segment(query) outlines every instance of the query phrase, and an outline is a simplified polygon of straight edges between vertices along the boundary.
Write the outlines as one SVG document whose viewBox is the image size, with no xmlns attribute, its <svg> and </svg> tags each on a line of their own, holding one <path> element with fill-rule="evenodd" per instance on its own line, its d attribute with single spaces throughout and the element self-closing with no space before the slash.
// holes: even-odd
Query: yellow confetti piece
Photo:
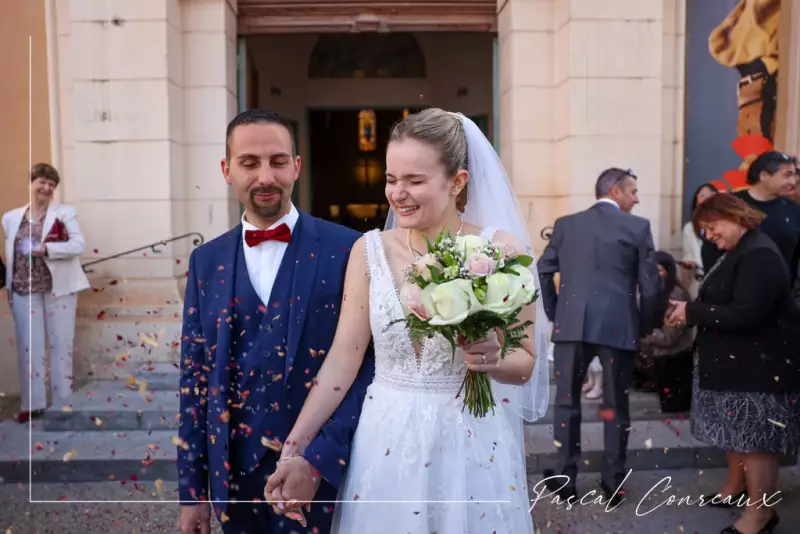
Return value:
<svg viewBox="0 0 800 534">
<path fill-rule="evenodd" d="M 103 422 L 102 421 L 99 417 L 95 417 L 95 419 L 94 421 L 96 426 L 102 426 Z"/>
<path fill-rule="evenodd" d="M 786 425 L 783 423 L 770 419 L 768 419 L 769 422 L 780 428 L 785 428 Z"/>
<path fill-rule="evenodd" d="M 560 441 L 554 440 L 554 444 L 556 448 L 561 448 L 562 445 Z"/>
<path fill-rule="evenodd" d="M 189 450 L 189 445 L 178 436 L 174 436 L 170 439 L 174 445 L 179 447 L 185 450 Z"/>
<path fill-rule="evenodd" d="M 276 439 L 271 440 L 265 437 L 261 437 L 261 444 L 266 447 L 276 452 L 280 452 L 282 448 L 282 444 L 281 444 L 280 440 Z"/>
<path fill-rule="evenodd" d="M 77 456 L 77 451 L 74 449 L 66 453 L 63 457 L 63 461 L 66 462 L 70 461 L 72 459 Z"/>
<path fill-rule="evenodd" d="M 65 413 L 69 413 L 73 412 L 73 411 L 72 407 L 67 405 L 68 406 L 63 406 L 61 409 L 61 411 Z"/>
<path fill-rule="evenodd" d="M 653 444 L 652 445 L 652 440 L 651 438 L 647 438 L 646 440 L 645 438 L 644 444 L 646 449 L 651 449 Z"/>
<path fill-rule="evenodd" d="M 158 342 L 152 337 L 140 332 L 139 334 L 140 340 L 144 343 L 149 345 L 153 347 L 158 347 Z"/>
<path fill-rule="evenodd" d="M 223 523 L 229 521 L 229 516 L 223 512 L 221 512 L 220 517 L 220 521 Z"/>
<path fill-rule="evenodd" d="M 160 494 L 163 490 L 163 486 L 164 484 L 162 480 L 161 479 L 157 479 L 155 482 L 156 491 Z"/>
</svg>

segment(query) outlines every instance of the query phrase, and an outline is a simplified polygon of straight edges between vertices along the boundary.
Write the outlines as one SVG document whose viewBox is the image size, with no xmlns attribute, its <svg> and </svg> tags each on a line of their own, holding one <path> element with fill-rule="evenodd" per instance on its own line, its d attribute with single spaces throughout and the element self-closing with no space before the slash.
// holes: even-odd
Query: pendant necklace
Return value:
<svg viewBox="0 0 800 534">
<path fill-rule="evenodd" d="M 412 248 L 411 241 L 411 234 L 412 230 L 408 228 L 407 233 L 407 246 L 408 250 L 411 254 L 412 258 L 414 258 L 414 262 L 415 261 L 423 256 L 417 252 Z M 464 220 L 460 218 L 460 225 L 459 229 L 455 235 L 460 235 L 463 230 L 464 224 Z"/>
</svg>

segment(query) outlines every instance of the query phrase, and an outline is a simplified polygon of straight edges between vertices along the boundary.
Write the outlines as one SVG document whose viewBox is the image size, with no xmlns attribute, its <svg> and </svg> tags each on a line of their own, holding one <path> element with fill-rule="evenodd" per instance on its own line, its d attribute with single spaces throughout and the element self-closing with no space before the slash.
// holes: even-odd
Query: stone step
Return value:
<svg viewBox="0 0 800 534">
<path fill-rule="evenodd" d="M 158 391 L 173 391 L 177 392 L 179 388 L 180 373 L 178 364 L 160 363 L 144 364 L 139 368 L 134 376 L 139 383 L 146 383 L 146 388 Z"/>
<path fill-rule="evenodd" d="M 0 424 L 0 478 L 6 482 L 27 482 L 31 473 L 34 482 L 88 482 L 114 480 L 156 480 L 173 481 L 177 480 L 175 430 L 144 430 L 125 432 L 44 431 L 36 421 L 30 427 L 7 421 Z M 688 421 L 648 421 L 632 423 L 626 467 L 633 470 L 702 469 L 726 466 L 726 460 L 723 452 L 700 443 L 690 436 Z M 528 472 L 536 476 L 546 469 L 555 467 L 557 449 L 553 439 L 552 425 L 530 425 L 525 430 Z M 588 422 L 582 424 L 582 456 L 579 469 L 584 473 L 598 473 L 603 463 L 603 423 Z M 785 459 L 784 465 L 793 464 L 795 459 Z"/>
<path fill-rule="evenodd" d="M 178 426 L 179 392 L 177 387 L 170 391 L 149 389 L 144 382 L 126 381 L 93 381 L 83 387 L 66 400 L 56 403 L 45 411 L 42 421 L 43 429 L 47 431 L 89 431 L 96 433 L 108 431 L 167 430 L 177 431 Z"/>
<path fill-rule="evenodd" d="M 94 381 L 87 384 L 67 399 L 54 405 L 45 412 L 42 425 L 46 431 L 97 431 L 169 430 L 178 428 L 179 392 L 177 384 L 170 388 L 166 387 L 174 374 L 170 369 L 175 369 L 169 364 L 153 365 L 146 378 L 114 381 Z M 631 421 L 646 421 L 663 419 L 658 396 L 654 394 L 632 392 L 629 401 Z M 584 422 L 599 422 L 603 420 L 600 399 L 590 400 L 582 397 L 582 416 Z M 551 397 L 547 415 L 531 424 L 536 425 L 552 424 L 555 407 L 556 390 L 551 388 Z M 684 414 L 674 414 L 677 419 Z"/>
</svg>

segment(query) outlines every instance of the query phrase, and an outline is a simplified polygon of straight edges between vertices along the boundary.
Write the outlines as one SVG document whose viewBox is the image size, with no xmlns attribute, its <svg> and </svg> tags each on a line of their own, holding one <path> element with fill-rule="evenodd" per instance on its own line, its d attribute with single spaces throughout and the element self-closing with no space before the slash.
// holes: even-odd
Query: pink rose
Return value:
<svg viewBox="0 0 800 534">
<path fill-rule="evenodd" d="M 468 256 L 467 268 L 468 272 L 474 276 L 487 276 L 493 272 L 494 263 L 490 257 L 483 253 L 473 253 Z"/>
<path fill-rule="evenodd" d="M 402 287 L 400 293 L 401 300 L 406 311 L 406 313 L 411 313 L 422 320 L 429 320 L 431 316 L 424 304 L 422 296 L 422 289 L 415 284 L 406 283 Z"/>
<path fill-rule="evenodd" d="M 504 259 L 508 260 L 508 259 L 516 257 L 522 255 L 523 251 L 519 250 L 515 245 L 509 243 L 505 243 L 500 241 L 496 241 L 492 244 L 496 247 L 503 253 Z"/>
<path fill-rule="evenodd" d="M 431 273 L 429 267 L 434 267 L 441 270 L 441 266 L 438 262 L 434 256 L 429 253 L 419 258 L 413 265 L 418 273 L 421 275 L 424 280 L 429 281 L 431 278 Z"/>
</svg>

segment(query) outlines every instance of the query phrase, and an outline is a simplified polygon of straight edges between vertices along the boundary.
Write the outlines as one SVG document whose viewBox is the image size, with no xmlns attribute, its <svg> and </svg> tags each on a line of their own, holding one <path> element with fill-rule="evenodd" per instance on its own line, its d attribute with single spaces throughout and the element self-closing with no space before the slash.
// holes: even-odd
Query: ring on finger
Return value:
<svg viewBox="0 0 800 534">
<path fill-rule="evenodd" d="M 483 365 L 486 365 L 487 363 L 487 359 L 485 354 L 482 354 L 481 357 L 481 361 Z"/>
</svg>

